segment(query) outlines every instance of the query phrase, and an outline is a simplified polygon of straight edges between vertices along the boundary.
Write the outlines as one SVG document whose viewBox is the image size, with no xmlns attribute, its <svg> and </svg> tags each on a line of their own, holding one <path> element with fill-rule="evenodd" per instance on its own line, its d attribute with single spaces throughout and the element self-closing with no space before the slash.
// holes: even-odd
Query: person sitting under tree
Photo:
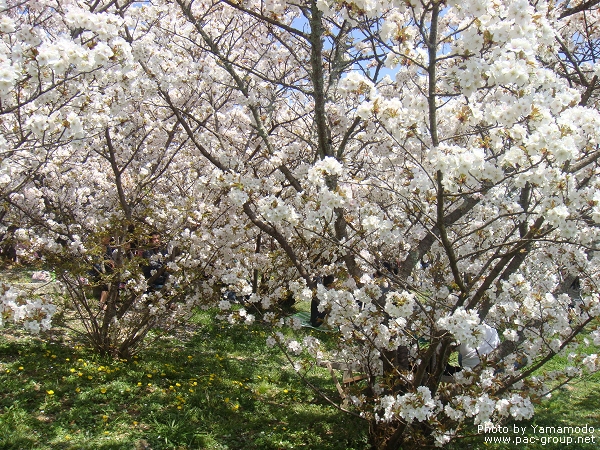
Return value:
<svg viewBox="0 0 600 450">
<path fill-rule="evenodd" d="M 465 343 L 460 343 L 458 350 L 458 358 L 459 366 L 447 365 L 443 375 L 446 376 L 450 376 L 466 368 L 472 369 L 479 365 L 482 357 L 492 352 L 500 345 L 500 341 L 498 333 L 496 329 L 486 324 L 481 324 L 484 328 L 484 334 L 482 338 L 475 348 L 470 346 Z"/>
<path fill-rule="evenodd" d="M 142 270 L 146 280 L 152 280 L 149 290 L 157 291 L 161 289 L 166 282 L 168 275 L 164 267 L 164 258 L 167 254 L 167 252 L 162 245 L 161 234 L 157 232 L 153 232 L 150 236 L 149 246 L 143 253 L 143 257 L 148 261 L 147 265 L 142 266 Z"/>
<path fill-rule="evenodd" d="M 311 311 L 310 322 L 313 327 L 319 327 L 324 323 L 327 312 L 326 310 L 320 311 L 319 306 L 320 301 L 315 293 L 311 301 Z M 326 289 L 330 289 L 333 285 L 335 278 L 333 275 L 328 275 L 323 278 L 323 285 Z"/>
</svg>

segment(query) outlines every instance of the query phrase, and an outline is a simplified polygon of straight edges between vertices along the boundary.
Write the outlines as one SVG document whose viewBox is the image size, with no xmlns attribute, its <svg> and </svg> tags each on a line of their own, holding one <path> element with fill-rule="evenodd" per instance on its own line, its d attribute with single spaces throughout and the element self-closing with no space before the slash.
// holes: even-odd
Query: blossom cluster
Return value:
<svg viewBox="0 0 600 450">
<path fill-rule="evenodd" d="M 51 321 L 54 314 L 57 310 L 56 306 L 48 296 L 33 296 L 22 290 L 2 283 L 1 289 L 0 304 L 0 326 L 3 326 L 6 320 L 11 320 L 16 323 L 20 323 L 29 332 L 36 334 L 42 331 L 48 331 L 51 327 Z"/>
</svg>

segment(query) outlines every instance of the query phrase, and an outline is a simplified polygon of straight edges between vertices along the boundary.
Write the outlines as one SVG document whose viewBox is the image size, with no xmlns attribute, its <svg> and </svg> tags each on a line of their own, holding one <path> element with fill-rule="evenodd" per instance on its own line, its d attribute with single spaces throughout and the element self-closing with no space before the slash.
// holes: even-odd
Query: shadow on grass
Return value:
<svg viewBox="0 0 600 450">
<path fill-rule="evenodd" d="M 265 346 L 266 333 L 258 326 L 236 329 L 223 328 L 211 322 L 206 321 L 184 341 L 163 335 L 147 350 L 129 361 L 100 358 L 82 345 L 59 343 L 26 337 L 15 338 L 0 334 L 0 449 L 263 449 L 314 448 L 334 450 L 367 449 L 366 424 L 362 421 L 340 413 L 300 382 L 279 352 Z M 337 399 L 337 394 L 328 373 L 317 368 L 309 379 Z"/>
</svg>

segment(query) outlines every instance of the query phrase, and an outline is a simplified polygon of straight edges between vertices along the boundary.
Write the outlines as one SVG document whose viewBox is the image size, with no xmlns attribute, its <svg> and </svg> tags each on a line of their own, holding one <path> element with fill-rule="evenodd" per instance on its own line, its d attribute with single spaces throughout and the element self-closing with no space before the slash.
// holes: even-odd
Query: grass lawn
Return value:
<svg viewBox="0 0 600 450">
<path fill-rule="evenodd" d="M 207 313 L 196 316 L 197 327 L 185 337 L 162 336 L 151 348 L 129 361 L 101 358 L 57 333 L 51 338 L 31 338 L 12 327 L 0 334 L 0 449 L 293 449 L 367 449 L 366 424 L 362 421 L 340 413 L 302 384 L 279 352 L 265 346 L 266 333 L 259 326 L 231 329 L 213 323 Z M 310 380 L 335 398 L 336 390 L 326 369 L 315 368 Z"/>
</svg>

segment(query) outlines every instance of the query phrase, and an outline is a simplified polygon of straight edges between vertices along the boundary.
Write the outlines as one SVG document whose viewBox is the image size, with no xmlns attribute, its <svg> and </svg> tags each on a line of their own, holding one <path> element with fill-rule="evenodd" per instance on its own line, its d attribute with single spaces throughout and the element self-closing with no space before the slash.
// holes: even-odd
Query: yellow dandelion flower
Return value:
<svg viewBox="0 0 600 450">
<path fill-rule="evenodd" d="M 48 395 L 54 395 L 54 391 L 52 390 L 48 390 L 46 391 Z"/>
<path fill-rule="evenodd" d="M 76 370 L 73 368 L 71 368 L 70 371 L 72 373 L 74 373 Z"/>
<path fill-rule="evenodd" d="M 148 374 L 146 375 L 148 378 L 152 378 L 152 374 Z"/>
<path fill-rule="evenodd" d="M 90 374 L 87 378 L 91 380 L 92 378 L 93 380 L 93 378 Z"/>
<path fill-rule="evenodd" d="M 23 366 L 18 366 L 20 367 L 17 369 L 22 370 L 24 369 Z"/>
<path fill-rule="evenodd" d="M 81 392 L 81 390 L 78 386 L 75 390 L 77 393 Z"/>
<path fill-rule="evenodd" d="M 107 391 L 107 389 L 105 388 L 101 388 L 100 391 L 101 393 L 105 394 Z"/>
</svg>

